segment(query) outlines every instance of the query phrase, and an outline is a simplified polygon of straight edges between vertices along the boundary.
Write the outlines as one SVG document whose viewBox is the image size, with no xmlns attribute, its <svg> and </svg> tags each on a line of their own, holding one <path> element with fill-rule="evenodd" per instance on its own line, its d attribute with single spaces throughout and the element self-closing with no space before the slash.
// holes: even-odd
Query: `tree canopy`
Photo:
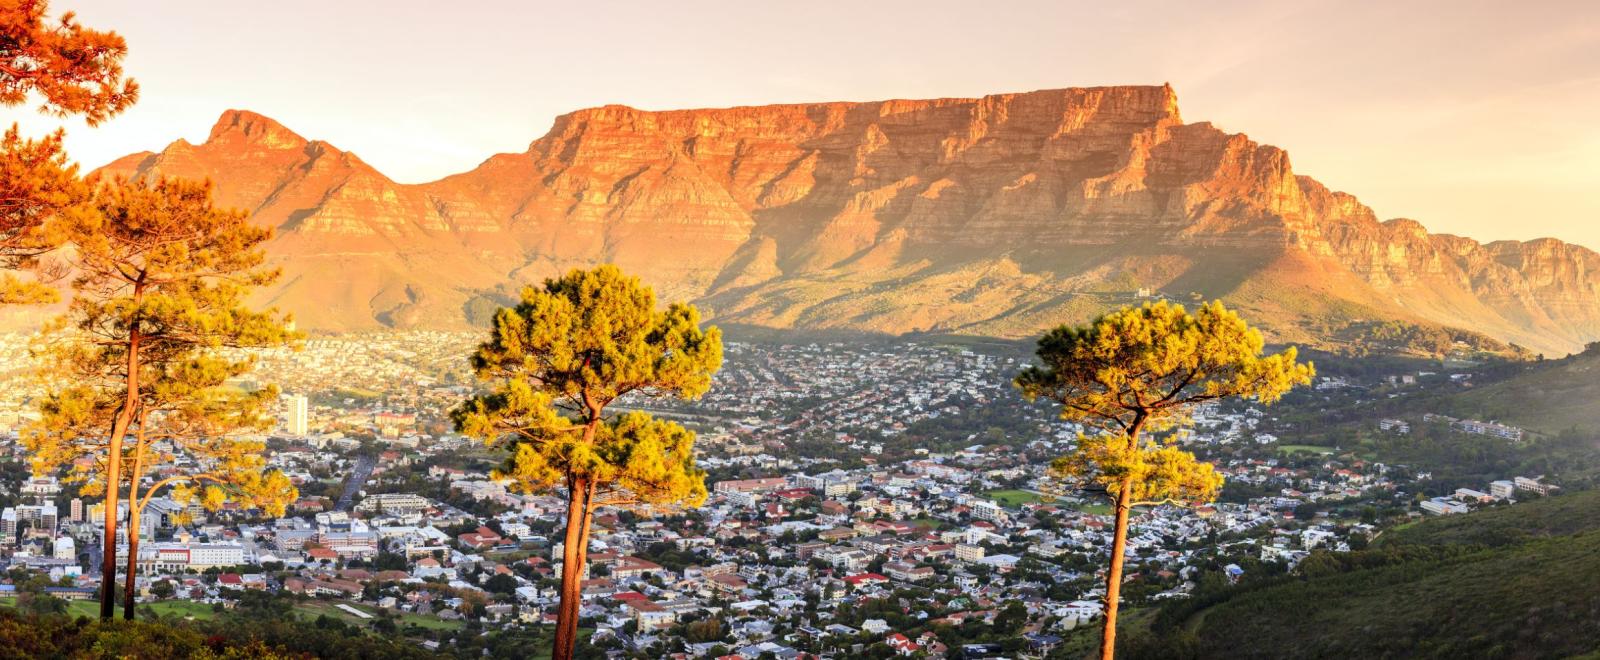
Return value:
<svg viewBox="0 0 1600 660">
<path fill-rule="evenodd" d="M 1313 365 L 1297 363 L 1295 348 L 1263 357 L 1264 340 L 1258 332 L 1219 302 L 1207 304 L 1191 315 L 1181 306 L 1162 302 L 1110 312 L 1082 327 L 1060 326 L 1038 340 L 1038 365 L 1026 368 L 1014 382 L 1028 401 L 1045 398 L 1060 405 L 1060 419 L 1083 425 L 1094 432 L 1081 434 L 1074 450 L 1052 462 L 1052 472 L 1063 480 L 1103 492 L 1114 501 L 1116 518 L 1106 585 L 1106 617 L 1101 649 L 1102 658 L 1112 658 L 1130 508 L 1143 505 L 1200 502 L 1214 499 L 1224 480 L 1212 466 L 1179 447 L 1171 435 L 1158 442 L 1151 437 L 1185 423 L 1196 404 L 1228 397 L 1248 398 L 1271 404 L 1296 385 L 1308 383 L 1314 375 Z"/>
<path fill-rule="evenodd" d="M 697 397 L 707 391 L 723 357 L 719 329 L 701 329 L 698 310 L 679 302 L 658 310 L 653 291 L 611 264 L 590 270 L 574 270 L 539 287 L 525 287 L 520 304 L 496 313 L 490 335 L 470 359 L 477 376 L 491 384 L 489 391 L 469 399 L 451 413 L 460 431 L 508 450 L 508 457 L 496 475 L 510 478 L 523 492 L 567 491 L 568 511 L 563 547 L 562 588 L 553 656 L 558 660 L 572 658 L 576 642 L 580 575 L 586 560 L 590 526 L 596 509 L 603 506 L 697 507 L 705 498 L 704 473 L 695 465 L 692 431 L 637 411 L 607 417 L 606 407 L 626 397 Z"/>
<path fill-rule="evenodd" d="M 37 95 L 42 112 L 58 116 L 80 115 L 93 126 L 129 107 L 138 97 L 137 83 L 124 78 L 120 63 L 128 50 L 121 36 L 82 27 L 70 12 L 53 21 L 47 17 L 48 4 L 42 0 L 20 0 L 0 3 L 0 105 L 17 106 Z M 39 139 L 25 139 L 14 124 L 0 141 L 0 270 L 32 270 L 40 277 L 26 281 L 9 272 L 0 275 L 0 304 L 26 304 L 54 302 L 59 295 L 46 281 L 64 274 L 59 266 L 41 268 L 40 257 L 61 245 L 63 238 L 50 226 L 55 219 L 80 207 L 89 197 L 89 187 L 80 180 L 77 166 L 68 161 L 62 147 L 63 133 L 59 131 Z"/>
<path fill-rule="evenodd" d="M 1105 314 L 1083 327 L 1064 325 L 1047 332 L 1038 342 L 1037 356 L 1041 365 L 1025 368 L 1016 382 L 1027 399 L 1045 398 L 1061 404 L 1060 419 L 1114 432 L 1126 432 L 1140 422 L 1148 430 L 1161 430 L 1184 422 L 1195 403 L 1224 398 L 1246 398 L 1272 404 L 1294 386 L 1310 382 L 1315 367 L 1298 363 L 1295 347 L 1263 357 L 1264 341 L 1260 333 L 1219 302 L 1211 302 L 1190 315 L 1182 306 L 1164 301 Z"/>
<path fill-rule="evenodd" d="M 209 183 L 169 179 L 142 182 L 118 179 L 100 183 L 86 212 L 66 215 L 58 227 L 73 245 L 74 296 L 65 315 L 47 327 L 35 349 L 47 390 L 40 402 L 40 417 L 22 437 L 40 473 L 71 465 L 70 478 L 84 482 L 83 493 L 105 494 L 107 537 L 115 535 L 118 492 L 126 482 L 130 501 L 130 524 L 137 526 L 139 511 L 159 487 L 174 486 L 173 496 L 187 500 L 198 494 L 204 504 L 215 508 L 230 494 L 271 512 L 280 512 L 297 492 L 281 473 L 260 471 L 266 466 L 260 442 L 238 438 L 237 432 L 261 429 L 267 422 L 260 410 L 277 391 L 242 393 L 225 388 L 227 381 L 250 370 L 253 360 L 226 357 L 219 349 L 277 346 L 299 337 L 275 311 L 255 311 L 244 304 L 248 292 L 275 281 L 278 271 L 265 266 L 263 245 L 272 231 L 251 224 L 244 213 L 214 208 Z M 149 460 L 166 461 L 180 453 L 190 459 L 187 470 L 155 484 L 141 500 L 138 489 Z M 115 579 L 114 548 L 108 544 L 103 572 L 107 587 L 101 615 L 109 618 L 111 582 Z M 128 611 L 131 617 L 137 538 L 130 535 Z M 154 452 L 157 440 L 174 449 L 170 452 Z"/>
<path fill-rule="evenodd" d="M 701 329 L 698 311 L 693 306 L 676 303 L 657 311 L 653 291 L 610 264 L 588 271 L 579 270 L 524 290 L 521 303 L 496 314 L 491 336 L 471 358 L 477 376 L 495 383 L 494 389 L 465 403 L 453 413 L 461 432 L 495 443 L 510 441 L 510 455 L 501 472 L 529 493 L 560 486 L 575 477 L 610 486 L 597 504 L 686 502 L 695 505 L 705 497 L 703 482 L 692 458 L 693 433 L 674 423 L 656 420 L 640 412 L 603 418 L 604 408 L 623 396 L 695 398 L 707 390 L 723 356 L 718 328 Z"/>
<path fill-rule="evenodd" d="M 81 115 L 89 125 L 95 126 L 132 105 L 138 99 L 139 87 L 135 81 L 125 78 L 121 63 L 127 52 L 126 41 L 115 32 L 90 29 L 77 22 L 75 14 L 68 12 L 52 20 L 48 15 L 48 3 L 44 0 L 14 0 L 0 4 L 0 104 L 15 106 L 26 102 L 31 94 L 41 97 L 40 111 L 57 116 Z"/>
</svg>

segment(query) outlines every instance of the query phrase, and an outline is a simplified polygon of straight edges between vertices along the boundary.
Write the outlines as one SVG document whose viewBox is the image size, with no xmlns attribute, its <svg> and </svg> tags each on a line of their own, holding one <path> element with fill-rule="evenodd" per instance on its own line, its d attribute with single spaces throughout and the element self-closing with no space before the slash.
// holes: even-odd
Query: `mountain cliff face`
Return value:
<svg viewBox="0 0 1600 660">
<path fill-rule="evenodd" d="M 575 266 L 614 261 L 673 298 L 695 299 L 721 321 L 774 327 L 1022 336 L 1137 299 L 1138 290 L 1185 300 L 1218 296 L 1242 308 L 1279 340 L 1331 344 L 1353 323 L 1386 320 L 1467 328 L 1543 351 L 1567 351 L 1600 336 L 1600 254 L 1554 240 L 1489 243 L 1430 233 L 1410 219 L 1381 222 L 1358 200 L 1294 173 L 1287 152 L 1202 123 L 1183 123 L 1171 87 L 1063 89 L 965 99 L 810 104 L 656 112 L 611 105 L 567 114 L 523 153 L 494 155 L 474 170 L 422 185 L 397 184 L 352 155 L 249 112 L 226 112 L 203 145 L 176 142 L 158 154 L 135 154 L 102 169 L 130 176 L 171 175 L 214 179 L 222 203 L 252 210 L 256 219 L 280 230 L 270 249 L 287 274 L 269 299 L 319 329 L 463 324 L 526 284 Z"/>
</svg>

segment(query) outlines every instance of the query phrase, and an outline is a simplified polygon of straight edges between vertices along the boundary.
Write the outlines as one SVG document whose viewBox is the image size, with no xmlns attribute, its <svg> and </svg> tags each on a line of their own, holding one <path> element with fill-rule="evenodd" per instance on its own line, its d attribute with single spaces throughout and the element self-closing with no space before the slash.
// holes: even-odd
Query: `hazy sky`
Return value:
<svg viewBox="0 0 1600 660">
<path fill-rule="evenodd" d="M 1414 217 L 1433 229 L 1485 239 L 1554 236 L 1600 248 L 1600 2 L 1425 1 L 1345 2 L 1234 1 L 1110 2 L 775 1 L 771 0 L 531 3 L 455 1 L 279 0 L 269 3 L 204 0 L 53 0 L 53 11 L 76 10 L 85 24 L 119 30 L 131 44 L 127 67 L 144 87 L 140 104 L 96 130 L 69 123 L 69 152 L 90 168 L 137 150 L 157 150 L 178 136 L 200 142 L 223 109 L 246 108 L 274 117 L 300 133 L 351 150 L 399 181 L 418 182 L 469 169 L 494 152 L 521 151 L 563 112 L 609 102 L 654 109 L 811 101 L 968 96 L 1069 86 L 1172 83 L 1187 121 L 1207 121 L 1289 150 L 1297 171 L 1359 196 L 1383 217 Z M 36 132 L 54 124 L 29 110 L 0 113 Z"/>
</svg>

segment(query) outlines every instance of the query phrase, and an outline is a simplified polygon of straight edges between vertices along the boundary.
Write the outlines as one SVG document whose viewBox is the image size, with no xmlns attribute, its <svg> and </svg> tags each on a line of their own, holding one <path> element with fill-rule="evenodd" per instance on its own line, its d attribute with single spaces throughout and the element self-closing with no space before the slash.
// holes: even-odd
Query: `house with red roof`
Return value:
<svg viewBox="0 0 1600 660">
<path fill-rule="evenodd" d="M 890 579 L 886 576 L 875 573 L 862 573 L 844 577 L 843 580 L 855 588 L 860 588 L 868 586 L 890 583 Z"/>
<path fill-rule="evenodd" d="M 458 540 L 464 545 L 474 548 L 479 548 L 492 547 L 503 542 L 503 538 L 497 533 L 486 526 L 480 526 L 477 530 L 459 535 Z"/>
<path fill-rule="evenodd" d="M 901 633 L 897 633 L 890 634 L 885 640 L 886 644 L 899 655 L 904 656 L 910 656 L 919 651 L 921 647 Z"/>
</svg>

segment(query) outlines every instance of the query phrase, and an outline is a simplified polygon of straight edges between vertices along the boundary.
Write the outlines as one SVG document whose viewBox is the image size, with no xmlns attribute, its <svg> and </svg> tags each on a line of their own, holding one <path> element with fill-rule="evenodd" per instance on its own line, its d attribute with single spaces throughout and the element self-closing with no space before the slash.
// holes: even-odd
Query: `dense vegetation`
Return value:
<svg viewBox="0 0 1600 660">
<path fill-rule="evenodd" d="M 1569 657 L 1600 649 L 1600 550 L 1600 492 L 1589 491 L 1506 506 L 1462 516 L 1428 520 L 1384 535 L 1371 549 L 1347 554 L 1317 553 L 1306 559 L 1292 575 L 1263 578 L 1203 591 L 1190 600 L 1168 605 L 1154 616 L 1148 633 L 1126 640 L 1127 657 L 1196 658 L 1356 657 L 1515 658 Z"/>
<path fill-rule="evenodd" d="M 471 621 L 462 629 L 401 630 L 405 620 L 385 614 L 365 626 L 333 614 L 317 614 L 306 605 L 315 603 L 284 594 L 244 592 L 233 609 L 185 601 L 163 601 L 189 606 L 157 609 L 142 606 L 138 621 L 102 621 L 77 614 L 82 610 L 56 598 L 40 594 L 18 599 L 14 607 L 0 607 L 0 659 L 25 658 L 298 658 L 396 659 L 447 657 L 536 658 L 549 656 L 550 631 L 518 626 L 486 629 Z M 578 650 L 590 658 L 595 650 L 584 645 Z M 432 651 L 421 643 L 430 640 L 439 647 Z"/>
</svg>

